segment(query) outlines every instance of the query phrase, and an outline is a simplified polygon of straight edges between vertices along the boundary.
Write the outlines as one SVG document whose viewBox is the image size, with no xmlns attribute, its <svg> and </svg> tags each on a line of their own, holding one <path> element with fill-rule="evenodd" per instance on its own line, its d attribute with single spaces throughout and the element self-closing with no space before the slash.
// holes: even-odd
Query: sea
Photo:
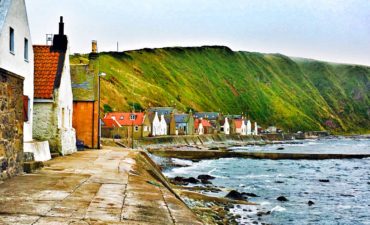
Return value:
<svg viewBox="0 0 370 225">
<path fill-rule="evenodd" d="M 298 224 L 346 224 L 350 225 L 357 224 L 370 224 L 370 158 L 360 159 L 310 160 L 277 160 L 234 158 L 223 158 L 214 160 L 205 160 L 194 162 L 187 160 L 173 159 L 175 163 L 184 165 L 184 167 L 172 167 L 164 169 L 164 174 L 168 177 L 196 177 L 201 174 L 206 174 L 216 177 L 212 182 L 214 186 L 218 187 L 223 191 L 216 193 L 203 193 L 209 195 L 223 197 L 231 190 L 235 190 L 239 192 L 254 193 L 260 197 L 251 197 L 247 200 L 259 204 L 255 206 L 236 205 L 231 212 L 241 217 L 237 220 L 241 224 Z M 305 153 L 343 153 L 360 154 L 365 153 L 370 154 L 370 138 L 351 138 L 337 137 L 328 139 L 296 141 L 273 145 L 259 146 L 229 147 L 234 151 L 243 151 Z M 276 199 L 280 196 L 286 197 L 289 201 L 281 202 Z M 309 200 L 315 204 L 309 205 Z"/>
</svg>

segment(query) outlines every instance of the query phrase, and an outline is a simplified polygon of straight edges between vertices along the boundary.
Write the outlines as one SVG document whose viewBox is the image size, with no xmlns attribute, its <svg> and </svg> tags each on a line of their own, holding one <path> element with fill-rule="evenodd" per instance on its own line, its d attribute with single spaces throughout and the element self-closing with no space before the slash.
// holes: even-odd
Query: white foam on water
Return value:
<svg viewBox="0 0 370 225">
<path fill-rule="evenodd" d="M 272 210 L 271 208 L 271 212 L 277 211 L 275 212 L 281 212 L 286 211 L 286 208 L 279 206 L 274 207 Z"/>
<path fill-rule="evenodd" d="M 172 161 L 174 164 L 186 166 L 192 166 L 193 164 L 193 163 L 191 160 L 187 160 L 175 158 L 172 158 Z"/>
<path fill-rule="evenodd" d="M 266 201 L 265 202 L 261 202 L 260 205 L 263 206 L 267 205 L 271 205 L 271 203 Z"/>
</svg>

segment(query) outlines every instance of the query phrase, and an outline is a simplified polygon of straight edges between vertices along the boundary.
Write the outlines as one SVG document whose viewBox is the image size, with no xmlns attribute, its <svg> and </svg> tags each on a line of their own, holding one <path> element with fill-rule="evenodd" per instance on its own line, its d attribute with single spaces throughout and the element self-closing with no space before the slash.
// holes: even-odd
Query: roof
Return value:
<svg viewBox="0 0 370 225">
<path fill-rule="evenodd" d="M 187 123 L 189 119 L 189 115 L 187 114 L 176 114 L 174 115 L 175 119 L 175 122 L 178 123 Z"/>
<path fill-rule="evenodd" d="M 43 99 L 53 99 L 53 92 L 55 88 L 59 88 L 62 73 L 64 64 L 65 54 L 64 52 L 55 51 L 51 50 L 52 46 L 35 45 L 33 46 L 34 52 L 34 98 Z"/>
<path fill-rule="evenodd" d="M 148 112 L 157 112 L 158 114 L 158 116 L 164 115 L 168 115 L 172 112 L 173 112 L 177 111 L 172 107 L 152 107 L 148 109 Z"/>
<path fill-rule="evenodd" d="M 0 34 L 1 32 L 6 19 L 8 13 L 9 7 L 10 9 L 11 0 L 1 0 L 0 3 Z"/>
<path fill-rule="evenodd" d="M 97 82 L 93 82 L 97 79 L 93 71 L 89 70 L 89 65 L 80 64 L 78 65 L 72 65 L 70 66 L 71 70 L 71 77 L 72 87 L 73 97 L 74 101 L 95 101 L 97 96 L 96 95 L 96 88 Z"/>
<path fill-rule="evenodd" d="M 103 118 L 102 121 L 102 126 L 104 127 L 111 128 L 120 127 L 120 124 L 115 120 L 108 118 Z"/>
<path fill-rule="evenodd" d="M 196 112 L 195 114 L 194 112 L 194 117 L 197 118 L 207 118 L 209 120 L 217 120 L 219 116 L 219 113 L 217 112 Z"/>
<path fill-rule="evenodd" d="M 136 125 L 140 126 L 143 124 L 144 120 L 144 113 L 138 113 L 120 112 L 111 112 L 113 113 L 109 113 L 103 118 L 108 119 L 112 119 L 112 117 L 116 117 L 115 118 L 119 123 L 122 126 L 129 126 Z M 131 120 L 131 115 L 133 114 L 136 116 L 135 119 L 136 120 Z"/>
<path fill-rule="evenodd" d="M 243 121 L 244 121 L 245 126 L 246 125 L 246 121 L 243 120 L 241 119 L 236 119 L 234 120 L 235 126 L 235 128 L 241 128 L 242 127 Z"/>
<path fill-rule="evenodd" d="M 203 127 L 212 127 L 212 126 L 208 120 L 206 119 L 196 119 L 194 122 L 194 126 L 196 130 L 199 126 L 200 122 L 202 123 Z"/>
</svg>

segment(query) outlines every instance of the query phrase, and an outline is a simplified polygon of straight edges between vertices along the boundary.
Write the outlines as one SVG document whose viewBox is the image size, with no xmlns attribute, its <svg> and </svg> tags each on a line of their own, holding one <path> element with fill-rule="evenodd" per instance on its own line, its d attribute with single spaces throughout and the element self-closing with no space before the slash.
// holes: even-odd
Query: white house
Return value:
<svg viewBox="0 0 370 225">
<path fill-rule="evenodd" d="M 254 124 L 254 135 L 258 135 L 258 126 L 256 121 Z"/>
<path fill-rule="evenodd" d="M 45 140 L 49 141 L 50 151 L 60 153 L 64 155 L 72 153 L 76 151 L 76 136 L 74 128 L 72 127 L 73 101 L 71 81 L 69 59 L 68 41 L 67 37 L 64 33 L 64 27 L 63 18 L 62 16 L 59 25 L 59 34 L 54 35 L 52 46 L 44 45 L 34 45 L 35 63 L 34 69 L 35 79 L 34 105 L 33 138 L 39 140 Z"/>
<path fill-rule="evenodd" d="M 168 129 L 166 121 L 164 115 L 161 115 L 160 126 L 160 135 L 167 135 L 168 131 Z"/>
<path fill-rule="evenodd" d="M 240 129 L 240 134 L 242 135 L 246 135 L 247 131 L 247 127 L 245 123 L 245 121 L 243 118 L 242 121 Z"/>
<path fill-rule="evenodd" d="M 198 126 L 197 133 L 199 135 L 203 135 L 204 133 L 204 128 L 202 122 L 200 122 Z"/>
<path fill-rule="evenodd" d="M 224 124 L 223 127 L 224 134 L 229 135 L 230 133 L 230 125 L 228 119 L 229 118 L 225 118 Z"/>
<path fill-rule="evenodd" d="M 246 130 L 247 128 L 246 133 L 248 135 L 252 135 L 252 131 L 251 122 L 250 120 L 247 121 Z"/>
<path fill-rule="evenodd" d="M 156 136 L 160 135 L 160 122 L 158 117 L 158 113 L 156 111 L 152 122 L 152 136 Z"/>
<path fill-rule="evenodd" d="M 33 90 L 33 55 L 32 44 L 25 2 L 25 0 L 1 0 L 0 3 L 0 95 L 0 111 L 2 115 L 0 129 L 0 163 L 4 162 L 0 172 L 6 172 L 11 176 L 21 171 L 22 169 L 21 161 L 24 149 L 20 144 L 32 141 L 32 132 Z M 8 143 L 8 148 L 3 147 L 2 141 Z M 21 128 L 22 132 L 19 132 Z"/>
</svg>

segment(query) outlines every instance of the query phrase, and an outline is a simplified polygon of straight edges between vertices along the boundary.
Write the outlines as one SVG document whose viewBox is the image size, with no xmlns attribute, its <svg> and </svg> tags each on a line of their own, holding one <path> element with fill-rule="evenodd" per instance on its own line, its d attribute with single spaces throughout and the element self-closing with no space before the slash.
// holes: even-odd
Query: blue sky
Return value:
<svg viewBox="0 0 370 225">
<path fill-rule="evenodd" d="M 100 51 L 115 51 L 119 42 L 119 51 L 152 47 L 218 45 L 225 45 L 235 50 L 240 50 L 270 53 L 280 53 L 291 56 L 310 58 L 328 61 L 370 65 L 370 0 L 196 0 L 26 0 L 33 42 L 35 44 L 45 44 L 45 33 L 57 33 L 59 16 L 63 15 L 66 25 L 66 32 L 69 37 L 72 52 L 89 52 L 91 40 L 97 39 Z"/>
</svg>

